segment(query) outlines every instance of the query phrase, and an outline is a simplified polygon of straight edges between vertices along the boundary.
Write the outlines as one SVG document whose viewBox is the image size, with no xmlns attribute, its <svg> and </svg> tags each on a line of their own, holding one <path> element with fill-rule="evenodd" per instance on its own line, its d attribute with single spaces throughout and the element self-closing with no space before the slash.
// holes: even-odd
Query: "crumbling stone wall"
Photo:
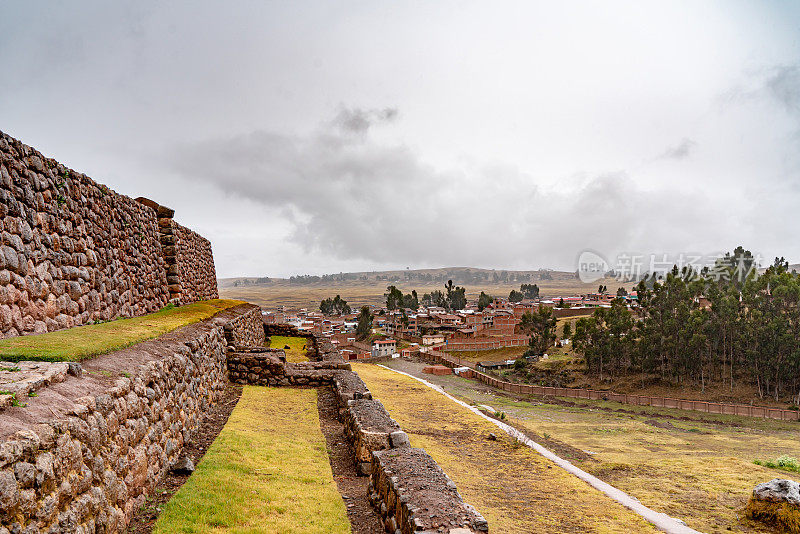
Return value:
<svg viewBox="0 0 800 534">
<path fill-rule="evenodd" d="M 86 363 L 82 378 L 73 377 L 43 390 L 24 408 L 9 408 L 0 413 L 0 533 L 17 532 L 123 532 L 132 515 L 179 455 L 183 446 L 200 423 L 204 413 L 219 398 L 226 383 L 226 354 L 225 325 L 232 323 L 236 329 L 253 328 L 252 316 L 260 317 L 260 308 L 250 305 L 243 305 L 219 313 L 213 318 L 181 329 L 116 353 L 98 357 Z M 258 332 L 239 334 L 243 337 L 256 337 L 264 332 L 258 321 Z"/>
<path fill-rule="evenodd" d="M 0 337 L 39 333 L 86 324 L 94 321 L 139 315 L 158 310 L 170 301 L 167 267 L 163 252 L 157 214 L 152 208 L 121 195 L 0 132 Z M 192 250 L 193 267 L 184 253 L 176 271 L 178 277 L 186 277 L 188 301 L 217 296 L 210 243 L 178 224 L 177 249 Z"/>
</svg>

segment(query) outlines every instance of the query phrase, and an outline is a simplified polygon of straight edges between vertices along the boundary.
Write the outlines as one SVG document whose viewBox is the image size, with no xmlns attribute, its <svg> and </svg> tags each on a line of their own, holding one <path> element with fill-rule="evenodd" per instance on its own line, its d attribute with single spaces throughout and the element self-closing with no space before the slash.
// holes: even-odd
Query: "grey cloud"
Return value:
<svg viewBox="0 0 800 534">
<path fill-rule="evenodd" d="M 720 102 L 724 105 L 767 101 L 778 104 L 786 111 L 793 114 L 800 113 L 800 64 L 790 64 L 758 69 L 747 74 L 741 83 L 720 95 Z"/>
<path fill-rule="evenodd" d="M 677 145 L 669 148 L 658 157 L 665 159 L 673 159 L 680 160 L 688 157 L 697 145 L 695 141 L 685 138 Z"/>
<path fill-rule="evenodd" d="M 318 252 L 342 259 L 360 259 L 380 263 L 438 264 L 509 265 L 551 266 L 563 263 L 564 253 L 594 247 L 603 250 L 616 250 L 621 246 L 682 245 L 679 239 L 691 238 L 696 221 L 691 209 L 683 214 L 681 206 L 691 206 L 698 200 L 678 191 L 641 191 L 625 172 L 605 174 L 586 180 L 578 188 L 540 189 L 529 176 L 510 166 L 494 165 L 467 175 L 457 171 L 440 171 L 425 163 L 405 146 L 381 146 L 366 135 L 352 136 L 350 131 L 368 133 L 362 122 L 387 120 L 387 111 L 360 110 L 343 114 L 304 137 L 262 131 L 170 149 L 169 164 L 179 175 L 212 183 L 231 195 L 256 201 L 268 209 L 292 213 L 293 240 L 309 252 Z M 675 222 L 666 228 L 658 214 Z M 671 207 L 664 207 L 663 197 L 672 198 Z M 355 127 L 341 128 L 342 121 Z"/>
<path fill-rule="evenodd" d="M 766 81 L 766 87 L 769 91 L 770 95 L 783 105 L 790 112 L 800 112 L 800 66 L 796 65 L 776 67 Z"/>
<path fill-rule="evenodd" d="M 342 107 L 339 112 L 333 120 L 332 124 L 343 130 L 359 134 L 365 134 L 372 126 L 383 123 L 390 123 L 396 119 L 398 112 L 396 108 L 387 108 L 376 110 L 365 110 L 358 108 L 350 108 Z"/>
</svg>

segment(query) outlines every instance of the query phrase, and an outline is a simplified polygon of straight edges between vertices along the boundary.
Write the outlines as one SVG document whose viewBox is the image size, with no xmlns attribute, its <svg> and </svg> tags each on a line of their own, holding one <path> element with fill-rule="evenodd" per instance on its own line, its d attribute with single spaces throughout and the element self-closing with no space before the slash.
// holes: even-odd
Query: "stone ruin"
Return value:
<svg viewBox="0 0 800 534">
<path fill-rule="evenodd" d="M 182 451 L 208 409 L 221 396 L 227 382 L 309 387 L 332 386 L 347 439 L 352 443 L 361 475 L 370 476 L 370 499 L 389 534 L 418 532 L 483 533 L 489 531 L 485 519 L 461 499 L 453 483 L 425 451 L 411 448 L 408 437 L 328 340 L 284 327 L 282 334 L 309 337 L 309 362 L 287 364 L 282 350 L 264 349 L 266 326 L 259 307 L 246 304 L 218 313 L 214 317 L 111 354 L 98 356 L 79 366 L 71 364 L 30 365 L 17 386 L 22 391 L 38 391 L 38 396 L 25 399 L 29 406 L 0 408 L 0 534 L 45 532 L 82 534 L 124 532 L 132 517 L 168 470 L 176 468 L 184 457 Z"/>
<path fill-rule="evenodd" d="M 183 304 L 218 296 L 211 245 L 208 240 L 175 222 L 172 210 L 143 198 L 135 200 L 120 194 L 63 165 L 0 131 L 0 338 L 44 332 L 123 317 L 135 316 L 155 311 L 170 303 Z"/>
</svg>

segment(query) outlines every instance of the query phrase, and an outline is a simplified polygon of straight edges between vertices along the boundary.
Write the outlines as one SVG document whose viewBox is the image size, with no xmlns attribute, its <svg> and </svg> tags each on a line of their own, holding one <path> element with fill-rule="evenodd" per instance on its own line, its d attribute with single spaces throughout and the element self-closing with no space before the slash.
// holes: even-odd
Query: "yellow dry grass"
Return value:
<svg viewBox="0 0 800 534">
<path fill-rule="evenodd" d="M 246 386 L 240 400 L 222 431 L 188 480 L 166 505 L 154 528 L 156 534 L 188 533 L 219 534 L 292 533 L 343 534 L 351 532 L 345 508 L 334 482 L 318 417 L 316 390 Z"/>
<path fill-rule="evenodd" d="M 354 309 L 362 305 L 384 305 L 387 285 L 396 285 L 404 294 L 416 289 L 419 295 L 436 290 L 444 290 L 443 285 L 438 282 L 424 282 L 417 280 L 409 282 L 392 282 L 375 280 L 319 283 L 305 285 L 291 284 L 284 280 L 275 281 L 267 285 L 232 287 L 228 280 L 224 280 L 219 290 L 221 296 L 245 300 L 268 308 L 280 306 L 318 310 L 321 300 L 340 294 Z M 554 280 L 536 280 L 542 296 L 549 297 L 567 296 L 584 294 L 596 291 L 598 285 L 602 283 L 613 289 L 621 285 L 614 279 L 606 279 L 589 284 L 583 284 L 572 275 L 567 273 L 554 273 Z M 481 291 L 497 297 L 507 297 L 512 289 L 519 290 L 520 283 L 500 283 L 487 282 L 472 284 L 457 284 L 465 287 L 468 299 L 476 299 Z M 632 289 L 632 284 L 625 284 L 628 289 Z"/>
<path fill-rule="evenodd" d="M 751 499 L 748 504 L 747 509 L 747 513 L 748 517 L 758 520 L 766 524 L 773 525 L 782 532 L 786 532 L 794 534 L 800 534 L 800 511 L 797 506 L 791 505 L 785 502 L 781 503 L 758 501 Z"/>
<path fill-rule="evenodd" d="M 674 410 L 659 410 L 613 404 L 618 408 L 649 411 L 646 416 L 597 410 L 611 403 L 597 403 L 572 406 L 563 406 L 515 400 L 501 396 L 489 397 L 459 388 L 460 392 L 476 403 L 485 403 L 508 414 L 511 424 L 591 453 L 596 462 L 571 460 L 577 465 L 637 498 L 646 506 L 684 520 L 691 527 L 703 532 L 773 532 L 767 528 L 744 518 L 744 508 L 754 486 L 776 477 L 791 477 L 790 473 L 753 465 L 753 459 L 767 459 L 800 451 L 800 437 L 797 423 L 691 413 Z M 678 417 L 689 415 L 713 421 L 683 420 L 665 417 L 669 413 Z"/>
<path fill-rule="evenodd" d="M 276 336 L 270 336 L 270 341 L 269 346 L 272 348 L 281 349 L 285 350 L 287 362 L 292 363 L 309 361 L 306 354 L 306 347 L 307 339 L 300 337 Z M 284 348 L 288 346 L 288 349 Z"/>
<path fill-rule="evenodd" d="M 587 533 L 654 532 L 655 528 L 635 514 L 559 468 L 530 449 L 512 440 L 490 423 L 414 380 L 379 367 L 367 364 L 353 364 L 354 368 L 365 382 L 375 397 L 381 400 L 391 414 L 409 435 L 412 446 L 424 448 L 454 481 L 465 500 L 476 507 L 489 520 L 491 532 L 514 533 Z M 499 437 L 495 442 L 486 438 L 490 431 Z"/>
</svg>

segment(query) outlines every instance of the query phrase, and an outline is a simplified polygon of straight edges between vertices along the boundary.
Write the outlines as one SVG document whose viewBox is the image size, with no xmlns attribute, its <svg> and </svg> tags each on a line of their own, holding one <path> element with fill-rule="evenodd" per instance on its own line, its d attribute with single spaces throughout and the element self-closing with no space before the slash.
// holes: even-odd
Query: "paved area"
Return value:
<svg viewBox="0 0 800 534">
<path fill-rule="evenodd" d="M 15 400 L 20 403 L 24 403 L 26 397 L 51 384 L 64 381 L 69 373 L 70 363 L 60 362 L 55 363 L 30 361 L 16 362 L 6 362 L 0 361 L 0 410 L 11 405 Z"/>
</svg>

